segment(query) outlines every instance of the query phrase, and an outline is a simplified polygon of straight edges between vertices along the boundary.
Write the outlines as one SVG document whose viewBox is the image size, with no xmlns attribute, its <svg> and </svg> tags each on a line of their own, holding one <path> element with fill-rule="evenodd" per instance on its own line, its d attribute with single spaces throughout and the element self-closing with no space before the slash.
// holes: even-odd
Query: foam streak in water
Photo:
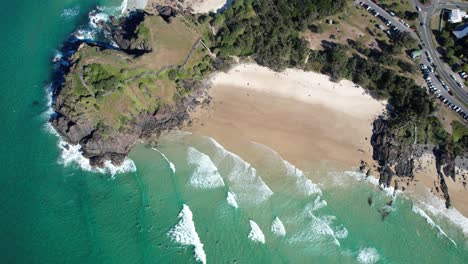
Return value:
<svg viewBox="0 0 468 264">
<path fill-rule="evenodd" d="M 183 207 L 178 216 L 180 220 L 177 225 L 168 232 L 168 236 L 174 241 L 182 245 L 187 246 L 191 245 L 195 247 L 194 250 L 195 259 L 200 262 L 206 263 L 206 254 L 203 248 L 204 245 L 201 242 L 197 232 L 196 233 L 195 225 L 193 219 L 193 215 L 189 207 L 185 204 L 183 204 Z"/>
<path fill-rule="evenodd" d="M 233 193 L 229 191 L 227 194 L 227 198 L 226 199 L 228 203 L 228 204 L 237 209 L 238 208 L 238 204 L 237 203 L 235 194 L 233 194 Z"/>
<path fill-rule="evenodd" d="M 271 227 L 271 232 L 276 235 L 279 236 L 284 236 L 286 235 L 286 231 L 284 226 L 281 220 L 277 217 L 273 220 Z"/>
<path fill-rule="evenodd" d="M 224 182 L 217 169 L 217 168 L 211 160 L 210 157 L 192 147 L 189 147 L 187 157 L 189 164 L 196 166 L 195 170 L 190 178 L 190 183 L 192 187 L 199 188 L 208 188 L 206 189 L 216 188 L 224 186 Z"/>
<path fill-rule="evenodd" d="M 169 165 L 173 173 L 174 175 L 176 171 L 176 168 L 174 164 L 165 156 L 162 152 L 155 148 L 151 148 L 161 154 L 162 156 Z"/>
<path fill-rule="evenodd" d="M 431 219 L 429 215 L 428 215 L 420 208 L 413 204 L 412 211 L 424 218 L 429 225 L 433 228 L 436 228 L 439 232 L 441 234 L 448 239 L 456 246 L 457 244 L 450 238 L 448 236 L 442 229 L 439 225 L 435 224 L 435 222 Z"/>
<path fill-rule="evenodd" d="M 264 244 L 265 242 L 265 237 L 262 231 L 255 221 L 249 220 L 250 227 L 251 229 L 248 235 L 248 237 L 250 240 Z"/>
<path fill-rule="evenodd" d="M 431 213 L 433 216 L 445 218 L 460 228 L 461 228 L 465 238 L 468 237 L 468 218 L 463 215 L 457 210 L 454 208 L 447 209 L 445 206 L 445 201 L 439 198 L 434 195 L 430 194 L 430 196 L 419 204 L 425 210 Z"/>
<path fill-rule="evenodd" d="M 219 163 L 222 163 L 229 167 L 229 172 L 227 175 L 231 191 L 236 194 L 240 201 L 245 201 L 257 203 L 261 203 L 269 199 L 269 198 L 273 193 L 270 189 L 257 173 L 255 168 L 234 153 L 228 151 L 212 138 L 207 139 L 213 144 L 216 149 L 216 154 L 213 159 Z"/>
<path fill-rule="evenodd" d="M 319 194 L 321 196 L 322 192 L 319 186 L 306 177 L 302 171 L 290 163 L 284 160 L 284 164 L 286 168 L 288 176 L 292 176 L 296 177 L 296 185 L 298 190 L 305 195 L 308 196 L 315 194 Z"/>
</svg>

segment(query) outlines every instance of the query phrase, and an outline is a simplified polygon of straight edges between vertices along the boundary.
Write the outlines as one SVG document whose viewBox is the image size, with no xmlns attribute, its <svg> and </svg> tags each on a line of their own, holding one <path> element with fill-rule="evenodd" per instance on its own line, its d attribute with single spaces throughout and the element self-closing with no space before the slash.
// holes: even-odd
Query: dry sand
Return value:
<svg viewBox="0 0 468 264">
<path fill-rule="evenodd" d="M 254 64 L 240 64 L 226 73 L 219 73 L 214 78 L 210 94 L 213 98 L 210 109 L 199 111 L 194 114 L 194 125 L 188 130 L 209 136 L 219 141 L 229 149 L 242 152 L 241 145 L 246 142 L 256 142 L 268 146 L 276 151 L 287 160 L 299 166 L 304 163 L 328 161 L 335 165 L 348 168 L 359 164 L 360 160 L 372 161 L 370 141 L 372 120 L 383 111 L 385 102 L 378 102 L 365 93 L 363 89 L 348 81 L 337 83 L 331 82 L 328 76 L 297 70 L 288 70 L 278 73 Z"/>
<path fill-rule="evenodd" d="M 316 73 L 297 70 L 288 70 L 278 73 L 254 64 L 241 64 L 236 66 L 227 73 L 219 73 L 214 76 L 209 93 L 212 98 L 210 106 L 192 113 L 194 123 L 187 130 L 194 133 L 212 137 L 228 149 L 251 161 L 257 158 L 248 149 L 252 142 L 263 144 L 277 152 L 286 160 L 301 168 L 326 162 L 338 168 L 347 169 L 358 166 L 362 160 L 374 165 L 370 140 L 373 120 L 384 111 L 386 103 L 377 101 L 370 96 L 361 88 L 349 81 L 331 82 L 328 76 Z M 435 195 L 443 198 L 441 191 L 437 192 L 434 185 L 434 181 L 438 182 L 433 155 L 427 155 L 418 160 L 415 180 L 406 185 L 408 179 L 400 179 L 400 189 L 404 186 L 408 192 L 425 192 L 432 188 Z M 468 215 L 468 192 L 459 181 L 448 179 L 447 182 L 453 205 L 464 215 Z"/>
<path fill-rule="evenodd" d="M 427 153 L 422 155 L 421 157 L 415 160 L 415 178 L 414 182 L 409 182 L 409 185 L 407 179 L 403 179 L 400 185 L 408 188 L 408 191 L 422 192 L 429 189 L 432 194 L 440 198 L 445 200 L 440 186 L 440 181 L 437 174 L 435 163 L 435 156 Z M 452 205 L 465 216 L 468 216 L 468 189 L 463 184 L 464 180 L 461 175 L 467 173 L 461 171 L 462 169 L 456 167 L 456 173 L 455 182 L 451 177 L 446 178 L 446 182 L 451 200 Z"/>
</svg>

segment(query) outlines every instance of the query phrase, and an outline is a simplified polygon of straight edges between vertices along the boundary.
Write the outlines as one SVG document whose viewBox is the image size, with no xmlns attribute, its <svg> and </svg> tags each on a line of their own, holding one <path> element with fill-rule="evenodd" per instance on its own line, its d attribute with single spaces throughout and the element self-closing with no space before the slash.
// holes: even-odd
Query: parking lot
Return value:
<svg viewBox="0 0 468 264">
<path fill-rule="evenodd" d="M 443 104 L 444 106 L 449 108 L 458 114 L 467 122 L 468 120 L 468 112 L 464 105 L 459 102 L 457 98 L 455 98 L 452 90 L 437 73 L 437 69 L 433 59 L 429 53 L 426 50 L 419 60 L 421 61 L 420 68 L 427 85 L 427 91 Z M 402 34 L 402 32 L 407 31 L 417 40 L 420 40 L 415 31 L 411 29 L 408 23 L 402 19 L 397 17 L 391 10 L 386 10 L 369 0 L 359 1 L 359 5 L 381 21 L 387 28 L 381 28 L 388 36 L 393 37 Z M 418 41 L 420 48 L 424 50 L 425 46 L 423 43 Z M 459 87 L 463 88 L 463 84 L 456 82 Z M 456 81 L 456 76 L 451 76 L 452 79 Z"/>
</svg>

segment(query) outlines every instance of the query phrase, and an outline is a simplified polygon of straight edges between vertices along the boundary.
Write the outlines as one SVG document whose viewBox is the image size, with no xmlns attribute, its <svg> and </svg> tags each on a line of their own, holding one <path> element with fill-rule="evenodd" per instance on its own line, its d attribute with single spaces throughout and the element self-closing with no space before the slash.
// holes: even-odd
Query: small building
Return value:
<svg viewBox="0 0 468 264">
<path fill-rule="evenodd" d="M 412 51 L 410 55 L 413 60 L 418 58 L 421 57 L 422 53 L 423 55 L 423 51 L 421 50 L 416 50 Z"/>
<path fill-rule="evenodd" d="M 461 39 L 468 35 L 468 23 L 465 24 L 460 26 L 459 26 L 452 31 L 452 32 L 455 36 L 457 39 Z"/>
<path fill-rule="evenodd" d="M 465 17 L 467 17 L 467 12 L 459 9 L 452 9 L 454 10 L 450 10 L 449 17 L 448 21 L 451 23 L 457 23 L 462 22 Z"/>
</svg>

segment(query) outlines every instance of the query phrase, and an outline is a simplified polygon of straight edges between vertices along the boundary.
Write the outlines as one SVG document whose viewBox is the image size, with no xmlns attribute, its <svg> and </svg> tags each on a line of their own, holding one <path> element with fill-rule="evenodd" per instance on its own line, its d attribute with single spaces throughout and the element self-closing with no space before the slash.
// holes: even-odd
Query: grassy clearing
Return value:
<svg viewBox="0 0 468 264">
<path fill-rule="evenodd" d="M 375 46 L 377 39 L 387 42 L 389 41 L 388 35 L 376 26 L 384 24 L 381 21 L 359 6 L 350 3 L 345 7 L 344 11 L 339 14 L 324 19 L 315 24 L 316 27 L 315 32 L 308 30 L 303 33 L 303 37 L 309 42 L 312 49 L 322 49 L 321 45 L 323 41 L 328 41 L 342 44 L 346 44 L 347 39 L 351 39 L 362 43 L 367 47 Z M 335 23 L 331 25 L 326 22 L 327 19 L 332 19 Z M 335 36 L 335 40 L 330 38 L 331 34 Z"/>
<path fill-rule="evenodd" d="M 160 16 L 150 16 L 145 19 L 144 24 L 149 30 L 151 40 L 150 42 L 153 48 L 153 51 L 138 59 L 136 64 L 153 69 L 160 69 L 172 65 L 180 65 L 183 63 L 196 41 L 201 36 L 192 28 L 187 26 L 185 21 L 181 18 L 177 17 L 172 20 L 171 23 L 166 23 Z"/>
<path fill-rule="evenodd" d="M 103 135 L 117 131 L 124 132 L 140 113 L 154 113 L 162 105 L 172 105 L 178 97 L 177 85 L 176 81 L 167 78 L 167 74 L 157 75 L 163 68 L 182 66 L 200 35 L 180 17 L 173 19 L 171 23 L 167 23 L 161 18 L 157 16 L 148 16 L 137 29 L 138 39 L 143 38 L 151 44 L 152 51 L 137 58 L 132 57 L 122 52 L 114 50 L 103 50 L 85 45 L 74 56 L 75 64 L 68 75 L 61 93 L 70 107 L 72 117 L 76 119 L 83 118 L 90 120 L 103 131 Z M 184 69 L 184 76 L 197 76 L 205 70 L 208 64 L 204 58 L 207 54 L 201 49 L 197 49 L 192 56 L 190 61 Z"/>
<path fill-rule="evenodd" d="M 404 17 L 405 12 L 410 11 L 408 12 L 412 12 L 416 11 L 414 7 L 411 5 L 410 0 L 379 0 L 379 5 L 384 6 L 386 6 L 396 14 L 400 17 Z"/>
</svg>

